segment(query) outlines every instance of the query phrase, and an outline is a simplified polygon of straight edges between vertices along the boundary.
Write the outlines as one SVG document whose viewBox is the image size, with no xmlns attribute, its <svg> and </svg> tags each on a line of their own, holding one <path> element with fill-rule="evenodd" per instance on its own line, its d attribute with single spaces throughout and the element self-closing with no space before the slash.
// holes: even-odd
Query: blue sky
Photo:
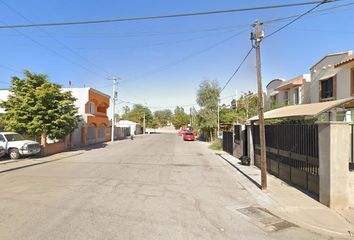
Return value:
<svg viewBox="0 0 354 240">
<path fill-rule="evenodd" d="M 20 72 L 24 69 L 39 73 L 47 73 L 51 81 L 62 84 L 66 88 L 70 79 L 74 87 L 89 86 L 109 94 L 111 93 L 110 82 L 105 77 L 116 75 L 121 78 L 118 95 L 120 99 L 137 103 L 145 103 L 154 110 L 182 105 L 186 108 L 195 103 L 195 94 L 199 84 L 203 79 L 218 80 L 222 87 L 251 46 L 249 36 L 251 29 L 250 25 L 257 19 L 267 20 L 299 14 L 311 8 L 311 5 L 293 8 L 181 18 L 158 20 L 44 28 L 18 29 L 0 29 L 1 56 L 0 61 L 0 88 L 7 88 L 12 75 L 21 76 Z M 351 25 L 354 21 L 354 4 L 348 6 L 307 16 L 262 43 L 262 69 L 264 86 L 275 77 L 290 78 L 309 72 L 311 65 L 328 53 L 354 49 L 354 30 Z M 7 24 L 29 23 L 28 20 L 36 23 L 115 18 L 215 10 L 277 4 L 284 4 L 281 0 L 263 0 L 243 1 L 215 0 L 191 1 L 183 0 L 175 1 L 155 0 L 149 1 L 135 0 L 123 1 L 107 0 L 103 1 L 87 0 L 45 0 L 2 0 L 27 18 L 26 20 L 0 2 L 0 25 Z M 223 102 L 228 103 L 236 91 L 256 91 L 256 80 L 255 57 L 253 53 L 222 94 Z M 266 35 L 285 24 L 285 22 L 264 25 Z M 354 3 L 354 0 L 345 0 L 322 6 L 318 10 L 338 5 Z M 239 35 L 229 40 L 224 40 L 239 33 Z"/>
</svg>

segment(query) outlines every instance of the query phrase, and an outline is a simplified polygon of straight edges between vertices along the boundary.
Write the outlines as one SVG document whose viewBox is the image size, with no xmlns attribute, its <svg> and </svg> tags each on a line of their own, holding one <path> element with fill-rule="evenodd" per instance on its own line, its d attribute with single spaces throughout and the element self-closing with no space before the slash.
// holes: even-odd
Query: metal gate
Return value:
<svg viewBox="0 0 354 240">
<path fill-rule="evenodd" d="M 98 137 L 97 142 L 104 142 L 105 140 L 106 128 L 104 124 L 103 123 L 99 125 L 98 132 Z"/>
<path fill-rule="evenodd" d="M 77 128 L 73 131 L 72 136 L 72 143 L 73 147 L 80 147 L 82 144 L 82 128 L 81 126 Z"/>
<path fill-rule="evenodd" d="M 239 158 L 243 156 L 247 156 L 248 152 L 247 145 L 247 130 L 246 126 L 242 125 L 235 125 L 234 128 L 234 145 L 235 143 L 233 154 L 235 157 Z"/>
<path fill-rule="evenodd" d="M 96 143 L 96 126 L 94 124 L 90 124 L 87 129 L 86 143 L 88 144 L 92 144 Z"/>
<path fill-rule="evenodd" d="M 232 155 L 233 153 L 233 132 L 225 131 L 223 131 L 223 138 L 222 140 L 223 150 L 228 153 Z"/>
<path fill-rule="evenodd" d="M 318 125 L 268 125 L 265 127 L 266 133 L 266 148 L 267 170 L 272 174 L 284 180 L 292 183 L 312 193 L 319 194 L 319 177 L 318 173 L 319 165 L 318 136 Z M 259 126 L 253 126 L 253 132 L 255 159 L 255 165 L 260 167 Z"/>
</svg>

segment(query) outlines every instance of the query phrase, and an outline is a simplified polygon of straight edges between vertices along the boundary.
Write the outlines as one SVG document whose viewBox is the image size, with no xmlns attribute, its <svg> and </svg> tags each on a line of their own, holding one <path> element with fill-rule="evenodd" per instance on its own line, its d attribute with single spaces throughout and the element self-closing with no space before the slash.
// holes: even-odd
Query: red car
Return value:
<svg viewBox="0 0 354 240">
<path fill-rule="evenodd" d="M 195 137 L 193 132 L 187 131 L 183 134 L 183 140 L 186 141 L 195 141 Z"/>
<path fill-rule="evenodd" d="M 178 131 L 178 135 L 181 136 L 183 136 L 184 133 L 188 131 L 189 130 L 183 129 L 182 129 Z"/>
</svg>

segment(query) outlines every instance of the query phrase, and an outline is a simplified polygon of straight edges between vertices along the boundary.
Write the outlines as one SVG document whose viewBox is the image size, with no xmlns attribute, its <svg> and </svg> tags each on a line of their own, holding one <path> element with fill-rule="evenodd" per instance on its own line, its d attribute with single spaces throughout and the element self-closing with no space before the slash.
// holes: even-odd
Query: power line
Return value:
<svg viewBox="0 0 354 240">
<path fill-rule="evenodd" d="M 209 15 L 230 13 L 250 11 L 263 10 L 281 8 L 295 7 L 307 5 L 321 4 L 325 1 L 326 2 L 336 2 L 342 0 L 324 0 L 322 1 L 316 1 L 297 3 L 292 3 L 277 5 L 272 5 L 255 7 L 234 9 L 220 10 L 200 12 L 181 13 L 175 14 L 166 15 L 146 16 L 139 17 L 121 18 L 109 19 L 97 20 L 77 21 L 61 22 L 43 23 L 27 24 L 5 25 L 0 26 L 0 28 L 4 29 L 9 28 L 22 28 L 39 27 L 62 26 L 72 25 L 95 24 L 103 23 L 122 22 L 132 21 L 151 20 L 182 17 L 189 17 L 194 16 Z"/>
<path fill-rule="evenodd" d="M 249 50 L 243 59 L 234 72 L 230 77 L 221 90 L 220 93 L 223 91 L 230 82 L 238 72 L 244 63 L 251 53 L 253 49 L 253 47 L 249 49 Z"/>
<path fill-rule="evenodd" d="M 326 8 L 324 8 L 320 10 L 313 11 L 307 14 L 316 14 L 330 11 L 331 10 L 332 10 L 349 6 L 354 5 L 353 1 L 352 3 L 348 3 L 334 6 Z M 265 21 L 263 21 L 263 24 L 267 24 L 276 22 L 280 22 L 289 20 L 297 17 L 301 15 L 302 14 L 296 14 L 298 15 L 293 15 L 280 18 L 273 19 Z"/>
<path fill-rule="evenodd" d="M 106 76 L 102 75 L 95 71 L 76 62 L 67 57 L 52 49 L 47 47 L 38 41 L 37 41 L 31 37 L 25 34 L 17 29 L 12 29 L 17 32 L 25 38 L 26 38 L 42 48 L 47 50 L 64 59 L 67 61 L 72 63 L 91 73 L 100 77 L 104 77 Z M 1 22 L 4 24 L 6 24 L 2 21 L 0 21 Z"/>
<path fill-rule="evenodd" d="M 94 63 L 90 60 L 84 57 L 76 51 L 71 48 L 53 36 L 47 31 L 44 29 L 40 27 L 36 27 L 39 29 L 44 33 L 51 38 L 75 55 L 79 57 L 85 61 L 89 63 L 93 66 L 109 75 L 110 75 L 110 73 L 101 67 Z M 12 7 L 8 4 L 2 0 L 0 0 L 1 3 L 9 9 L 27 21 L 31 23 L 32 23 L 32 21 L 17 10 Z"/>
<path fill-rule="evenodd" d="M 284 29 L 301 18 L 306 15 L 313 11 L 317 8 L 323 4 L 327 3 L 327 0 L 326 2 L 322 2 L 318 4 L 309 10 L 301 14 L 297 17 L 288 23 L 284 25 L 278 29 L 274 31 L 265 37 L 263 38 L 265 39 L 270 37 Z"/>
<path fill-rule="evenodd" d="M 135 79 L 129 82 L 135 81 L 144 77 L 155 74 L 159 72 L 163 71 L 167 69 L 183 62 L 189 59 L 199 55 L 210 50 L 219 46 L 226 42 L 227 42 L 236 37 L 249 30 L 249 28 L 248 28 L 230 36 L 207 47 L 188 55 L 177 60 L 163 65 L 147 72 L 142 74 L 141 75 L 134 78 Z"/>
</svg>

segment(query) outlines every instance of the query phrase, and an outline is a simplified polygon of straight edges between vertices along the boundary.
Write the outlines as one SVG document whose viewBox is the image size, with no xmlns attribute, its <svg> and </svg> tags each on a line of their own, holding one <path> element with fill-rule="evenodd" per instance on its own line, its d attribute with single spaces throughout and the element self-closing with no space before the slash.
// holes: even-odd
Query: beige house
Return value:
<svg viewBox="0 0 354 240">
<path fill-rule="evenodd" d="M 327 55 L 320 60 L 314 65 L 310 68 L 311 74 L 311 78 L 312 82 L 311 87 L 311 103 L 315 103 L 319 102 L 335 100 L 340 99 L 344 99 L 352 96 L 352 70 L 354 66 L 353 62 L 353 58 L 352 51 L 346 51 Z"/>
<path fill-rule="evenodd" d="M 283 106 L 290 105 L 305 104 L 310 102 L 310 91 L 311 83 L 310 74 L 304 74 L 295 78 L 285 81 L 281 79 L 275 79 L 270 82 L 267 86 L 267 90 L 266 107 L 269 109 L 275 106 Z"/>
</svg>

